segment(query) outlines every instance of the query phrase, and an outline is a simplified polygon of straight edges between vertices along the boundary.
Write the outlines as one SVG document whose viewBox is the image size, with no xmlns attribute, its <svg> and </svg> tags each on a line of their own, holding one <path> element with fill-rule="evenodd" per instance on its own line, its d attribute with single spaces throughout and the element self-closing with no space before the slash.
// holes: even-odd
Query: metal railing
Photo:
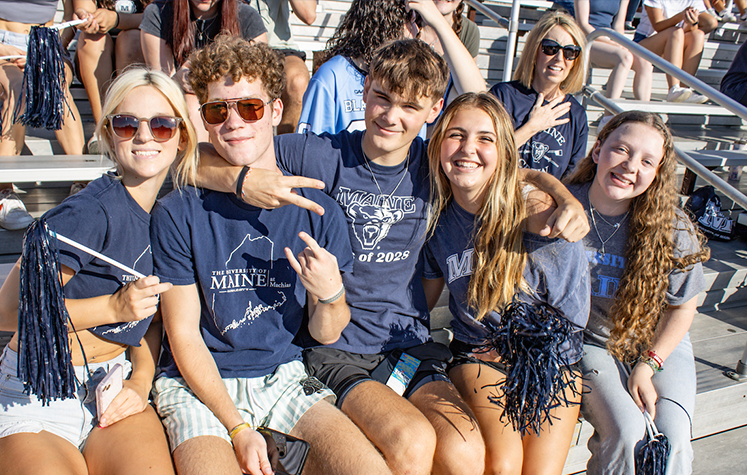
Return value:
<svg viewBox="0 0 747 475">
<path fill-rule="evenodd" d="M 651 63 L 664 72 L 688 84 L 699 92 L 741 118 L 747 121 L 747 108 L 693 76 L 629 39 L 617 31 L 607 28 L 600 28 L 588 35 L 587 40 L 589 44 L 595 39 L 601 36 L 607 37 L 621 46 L 626 48 L 634 54 Z M 742 208 L 747 210 L 747 196 L 692 158 L 685 152 L 675 147 L 676 153 L 680 162 L 709 184 L 713 186 Z M 590 86 L 585 86 L 584 91 L 586 96 L 610 112 L 618 113 L 622 111 L 620 107 L 601 93 Z M 587 69 L 588 67 L 589 57 L 586 53 L 585 58 Z"/>
<path fill-rule="evenodd" d="M 512 8 L 511 21 L 507 20 L 492 10 L 475 0 L 465 0 L 465 3 L 475 10 L 496 22 L 502 27 L 509 31 L 504 62 L 503 77 L 504 82 L 510 81 L 513 68 L 513 51 L 515 51 L 518 32 L 520 5 L 520 0 L 513 0 Z"/>
</svg>

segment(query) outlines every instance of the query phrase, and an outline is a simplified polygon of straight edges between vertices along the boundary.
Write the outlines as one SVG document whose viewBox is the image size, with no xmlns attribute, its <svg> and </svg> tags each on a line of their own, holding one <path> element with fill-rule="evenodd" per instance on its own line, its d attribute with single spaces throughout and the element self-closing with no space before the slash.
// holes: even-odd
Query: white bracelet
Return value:
<svg viewBox="0 0 747 475">
<path fill-rule="evenodd" d="M 332 303 L 337 300 L 342 296 L 345 291 L 345 288 L 343 283 L 337 293 L 330 297 L 325 299 L 319 299 L 318 302 L 324 304 L 328 304 Z"/>
</svg>

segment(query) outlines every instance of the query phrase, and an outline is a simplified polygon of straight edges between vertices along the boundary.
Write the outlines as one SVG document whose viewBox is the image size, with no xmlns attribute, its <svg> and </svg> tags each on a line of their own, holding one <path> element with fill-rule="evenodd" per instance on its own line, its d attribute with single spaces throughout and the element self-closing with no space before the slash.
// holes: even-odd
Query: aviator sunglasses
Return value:
<svg viewBox="0 0 747 475">
<path fill-rule="evenodd" d="M 580 55 L 582 50 L 581 47 L 574 45 L 561 46 L 558 42 L 550 39 L 543 39 L 541 42 L 541 50 L 545 55 L 554 56 L 562 49 L 564 58 L 570 61 L 575 60 Z"/>
<path fill-rule="evenodd" d="M 152 136 L 156 142 L 166 142 L 175 136 L 180 123 L 183 119 L 177 117 L 167 116 L 156 116 L 148 119 L 144 118 L 138 118 L 132 115 L 124 114 L 116 114 L 107 116 L 109 123 L 114 134 L 118 137 L 124 139 L 131 139 L 137 134 L 141 122 L 146 122 L 150 130 Z"/>
<path fill-rule="evenodd" d="M 256 121 L 262 119 L 264 115 L 265 106 L 273 102 L 273 98 L 266 102 L 259 98 L 244 98 L 242 99 L 221 100 L 208 102 L 199 107 L 202 117 L 207 124 L 216 125 L 225 122 L 228 118 L 230 108 L 234 107 L 239 115 L 245 122 Z"/>
</svg>

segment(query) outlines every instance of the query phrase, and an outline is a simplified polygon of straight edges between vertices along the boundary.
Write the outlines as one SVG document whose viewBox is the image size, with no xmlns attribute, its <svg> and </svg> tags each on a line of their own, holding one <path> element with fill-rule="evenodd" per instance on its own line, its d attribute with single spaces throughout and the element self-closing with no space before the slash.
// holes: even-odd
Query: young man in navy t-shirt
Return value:
<svg viewBox="0 0 747 475">
<path fill-rule="evenodd" d="M 337 393 L 339 406 L 380 450 L 395 473 L 484 473 L 484 445 L 474 418 L 443 371 L 450 354 L 446 348 L 430 340 L 429 317 L 422 284 L 422 262 L 419 257 L 425 238 L 429 193 L 427 143 L 416 136 L 424 123 L 435 119 L 440 112 L 449 72 L 445 61 L 426 44 L 416 40 L 400 40 L 382 46 L 374 55 L 364 89 L 366 130 L 328 135 L 285 135 L 275 139 L 275 153 L 282 168 L 295 175 L 317 178 L 323 183 L 299 177 L 279 179 L 252 173 L 242 189 L 260 206 L 269 207 L 293 203 L 328 214 L 333 209 L 320 207 L 288 192 L 287 187 L 321 187 L 344 210 L 354 254 L 354 272 L 343 275 L 352 319 L 337 342 L 322 347 L 307 339 L 304 356 L 308 369 Z M 237 185 L 235 172 L 205 152 L 200 174 L 207 186 L 228 189 Z M 392 377 L 392 369 L 400 360 L 415 367 L 403 378 Z M 266 193 L 265 189 L 286 191 Z"/>
<path fill-rule="evenodd" d="M 321 343 L 334 343 L 350 319 L 341 274 L 352 268 L 352 254 L 343 216 L 328 196 L 314 189 L 302 193 L 332 210 L 323 217 L 298 207 L 267 210 L 248 205 L 233 194 L 187 188 L 166 196 L 154 209 L 151 230 L 156 273 L 175 286 L 162 295 L 162 314 L 168 338 L 161 364 L 163 370 L 156 382 L 156 403 L 171 443 L 178 473 L 246 473 L 264 475 L 272 474 L 265 437 L 254 429 L 264 426 L 299 437 L 312 444 L 305 473 L 390 474 L 387 465 L 359 429 L 332 404 L 334 393 L 306 373 L 301 358 L 301 347 L 294 341 L 301 329 Z M 230 163 L 280 175 L 273 147 L 273 130 L 282 116 L 283 65 L 278 55 L 265 44 L 251 44 L 242 39 L 223 36 L 191 58 L 191 82 L 202 106 L 203 121 L 215 150 Z"/>
</svg>

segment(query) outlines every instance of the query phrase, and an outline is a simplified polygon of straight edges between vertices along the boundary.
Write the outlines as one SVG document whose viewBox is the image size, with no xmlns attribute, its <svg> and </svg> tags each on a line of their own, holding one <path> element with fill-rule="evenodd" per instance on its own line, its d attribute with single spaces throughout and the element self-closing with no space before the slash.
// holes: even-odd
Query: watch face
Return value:
<svg viewBox="0 0 747 475">
<path fill-rule="evenodd" d="M 136 6 L 134 0 L 117 0 L 115 4 L 115 11 L 119 13 L 127 13 L 131 14 L 136 13 Z"/>
</svg>

